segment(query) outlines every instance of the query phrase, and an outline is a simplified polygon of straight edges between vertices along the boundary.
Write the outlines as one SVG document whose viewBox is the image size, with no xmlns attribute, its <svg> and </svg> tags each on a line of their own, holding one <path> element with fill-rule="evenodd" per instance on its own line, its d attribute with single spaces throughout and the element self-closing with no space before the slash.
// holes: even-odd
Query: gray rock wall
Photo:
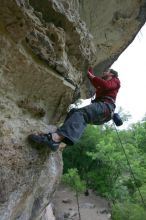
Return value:
<svg viewBox="0 0 146 220">
<path fill-rule="evenodd" d="M 71 102 L 81 95 L 87 96 L 86 73 L 87 67 L 90 65 L 94 66 L 96 70 L 100 71 L 108 67 L 120 54 L 134 38 L 140 28 L 144 23 L 146 19 L 146 1 L 142 0 L 121 1 L 115 0 L 111 1 L 105 0 L 88 1 L 76 0 L 43 0 L 39 1 L 31 0 L 0 0 L 0 112 L 0 163 L 1 167 L 0 174 L 0 220 L 28 220 L 43 219 L 45 208 L 49 203 L 60 179 L 62 172 L 62 163 L 61 152 L 54 153 L 50 153 L 48 149 L 30 145 L 27 140 L 27 136 L 32 132 L 44 132 L 53 131 L 56 129 L 55 125 L 59 124 L 66 114 L 66 109 Z"/>
</svg>

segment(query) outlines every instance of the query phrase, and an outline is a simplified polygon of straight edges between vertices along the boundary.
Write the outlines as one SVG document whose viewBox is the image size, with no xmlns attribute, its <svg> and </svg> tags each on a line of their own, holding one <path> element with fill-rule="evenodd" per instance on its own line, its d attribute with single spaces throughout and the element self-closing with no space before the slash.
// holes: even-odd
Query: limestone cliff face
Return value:
<svg viewBox="0 0 146 220">
<path fill-rule="evenodd" d="M 39 1 L 31 0 L 0 0 L 0 112 L 0 163 L 1 167 L 0 172 L 0 219 L 3 220 L 45 220 L 44 216 L 45 208 L 49 203 L 61 176 L 62 170 L 62 163 L 61 152 L 54 153 L 50 153 L 48 149 L 32 146 L 27 141 L 27 135 L 33 132 L 46 132 L 55 130 L 55 124 L 60 122 L 66 113 L 67 106 L 81 94 L 87 95 L 84 88 L 86 84 L 85 75 L 86 68 L 90 65 L 94 66 L 99 72 L 111 65 L 134 38 L 137 33 L 146 20 L 146 0 L 135 0 L 123 1 L 115 0 L 111 1 L 105 0 L 102 1 L 98 0 L 43 0 Z"/>
</svg>

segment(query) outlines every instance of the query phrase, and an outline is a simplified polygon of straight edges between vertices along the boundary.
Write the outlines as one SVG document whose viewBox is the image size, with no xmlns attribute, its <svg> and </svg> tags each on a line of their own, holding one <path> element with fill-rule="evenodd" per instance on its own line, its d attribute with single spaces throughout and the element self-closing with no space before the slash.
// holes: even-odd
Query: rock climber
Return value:
<svg viewBox="0 0 146 220">
<path fill-rule="evenodd" d="M 43 145 L 47 146 L 53 151 L 58 150 L 60 143 L 63 142 L 68 145 L 72 145 L 78 141 L 87 125 L 87 124 L 100 125 L 111 120 L 111 113 L 114 112 L 116 106 L 115 105 L 116 97 L 120 87 L 120 81 L 118 77 L 118 72 L 112 69 L 109 69 L 103 73 L 100 77 L 95 76 L 92 68 L 88 68 L 87 75 L 92 85 L 95 87 L 96 91 L 95 99 L 88 105 L 84 107 L 77 109 L 73 109 L 68 113 L 66 118 L 62 126 L 57 129 L 54 133 L 40 134 L 30 134 L 28 137 L 30 141 Z"/>
</svg>

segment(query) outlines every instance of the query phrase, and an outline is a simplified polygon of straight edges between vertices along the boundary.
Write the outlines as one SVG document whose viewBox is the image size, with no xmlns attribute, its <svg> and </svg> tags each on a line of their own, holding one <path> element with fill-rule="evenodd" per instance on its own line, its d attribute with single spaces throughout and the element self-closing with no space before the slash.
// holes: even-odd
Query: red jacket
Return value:
<svg viewBox="0 0 146 220">
<path fill-rule="evenodd" d="M 116 99 L 116 98 L 118 91 L 120 87 L 120 80 L 118 78 L 114 77 L 110 80 L 105 80 L 96 76 L 92 79 L 90 79 L 90 80 L 92 84 L 96 89 L 96 98 L 97 100 L 105 97 L 106 96 L 113 98 L 115 101 Z"/>
</svg>

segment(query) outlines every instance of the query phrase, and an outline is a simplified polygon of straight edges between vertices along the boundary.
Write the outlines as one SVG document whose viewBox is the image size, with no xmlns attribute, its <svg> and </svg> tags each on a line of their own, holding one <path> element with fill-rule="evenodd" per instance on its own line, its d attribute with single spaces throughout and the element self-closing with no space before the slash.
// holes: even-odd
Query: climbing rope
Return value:
<svg viewBox="0 0 146 220">
<path fill-rule="evenodd" d="M 136 184 L 136 179 L 133 171 L 129 160 L 124 147 L 120 137 L 118 131 L 114 122 L 113 120 L 113 122 L 117 135 L 118 138 L 123 151 L 126 158 L 127 163 L 129 167 L 130 172 L 134 182 L 135 186 L 137 189 L 141 199 L 143 205 L 146 210 L 146 205 L 143 197 L 141 192 L 139 188 Z"/>
</svg>

